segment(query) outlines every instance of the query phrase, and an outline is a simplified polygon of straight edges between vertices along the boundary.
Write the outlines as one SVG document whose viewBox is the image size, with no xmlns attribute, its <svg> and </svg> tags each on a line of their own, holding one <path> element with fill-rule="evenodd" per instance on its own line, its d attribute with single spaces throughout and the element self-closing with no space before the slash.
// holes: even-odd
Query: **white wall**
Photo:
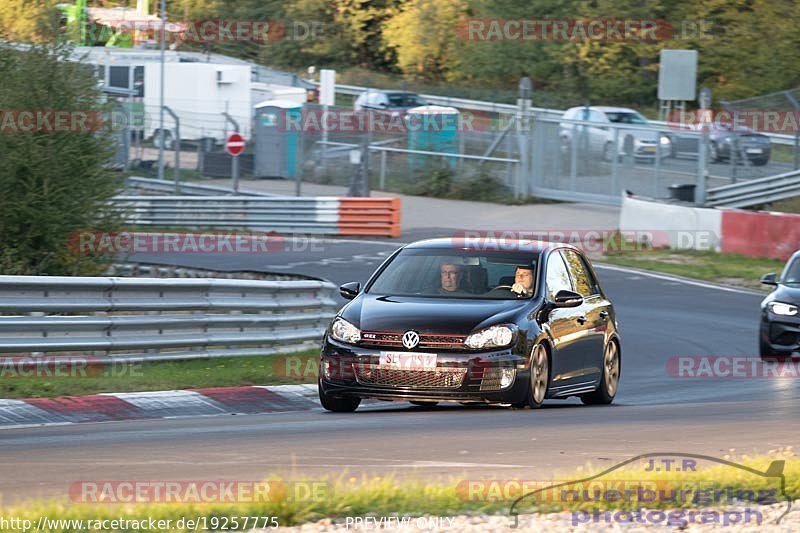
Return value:
<svg viewBox="0 0 800 533">
<path fill-rule="evenodd" d="M 225 110 L 238 121 L 241 132 L 247 139 L 250 135 L 252 112 L 250 88 L 251 74 L 249 66 L 227 65 L 208 63 L 166 63 L 165 68 L 165 102 L 181 119 L 181 137 L 187 139 L 196 139 L 202 137 L 214 137 L 222 141 L 225 134 L 233 131 L 233 125 L 227 124 L 222 114 Z M 145 106 L 148 117 L 148 131 L 151 132 L 158 127 L 158 113 L 160 82 L 160 64 L 148 62 L 145 66 Z M 225 75 L 230 77 L 231 83 L 217 83 L 217 71 L 225 71 Z M 166 118 L 164 123 L 172 125 L 171 119 Z"/>
<path fill-rule="evenodd" d="M 720 210 L 649 201 L 624 196 L 620 216 L 620 231 L 646 236 L 650 233 L 655 247 L 668 246 L 675 249 L 713 250 L 720 251 L 722 234 L 722 216 Z"/>
</svg>

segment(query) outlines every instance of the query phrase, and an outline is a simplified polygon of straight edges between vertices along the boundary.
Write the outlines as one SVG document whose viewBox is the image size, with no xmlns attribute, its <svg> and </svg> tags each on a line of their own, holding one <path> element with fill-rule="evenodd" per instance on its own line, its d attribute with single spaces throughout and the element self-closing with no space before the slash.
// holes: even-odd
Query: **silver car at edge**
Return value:
<svg viewBox="0 0 800 533">
<path fill-rule="evenodd" d="M 571 149 L 571 142 L 578 142 L 578 149 L 587 150 L 593 155 L 600 156 L 606 161 L 612 161 L 616 136 L 618 158 L 630 153 L 636 159 L 655 160 L 656 156 L 662 159 L 671 155 L 671 141 L 667 135 L 658 131 L 646 118 L 633 109 L 621 107 L 593 106 L 580 106 L 568 109 L 561 118 L 565 120 L 586 122 L 590 124 L 578 124 L 564 121 L 560 125 L 560 133 L 562 151 L 566 152 Z"/>
</svg>

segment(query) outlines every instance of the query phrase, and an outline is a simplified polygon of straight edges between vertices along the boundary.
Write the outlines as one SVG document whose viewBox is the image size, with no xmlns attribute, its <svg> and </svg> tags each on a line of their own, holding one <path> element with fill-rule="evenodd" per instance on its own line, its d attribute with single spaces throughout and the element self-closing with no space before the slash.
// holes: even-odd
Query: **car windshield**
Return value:
<svg viewBox="0 0 800 533">
<path fill-rule="evenodd" d="M 368 288 L 366 293 L 393 296 L 486 299 L 510 299 L 529 298 L 535 295 L 536 279 L 536 268 L 540 251 L 488 252 L 445 249 L 405 249 L 393 259 Z M 517 287 L 518 292 L 512 292 L 511 287 L 515 282 L 515 275 L 520 266 L 520 278 L 524 280 L 523 287 Z"/>
<path fill-rule="evenodd" d="M 424 103 L 416 94 L 402 93 L 393 93 L 387 95 L 390 107 L 411 107 L 424 105 Z"/>
<path fill-rule="evenodd" d="M 633 124 L 646 124 L 648 123 L 647 119 L 640 114 L 635 112 L 612 112 L 606 111 L 605 114 L 612 123 Z"/>
<path fill-rule="evenodd" d="M 789 264 L 786 268 L 783 274 L 782 279 L 782 283 L 788 285 L 800 285 L 800 258 L 797 258 Z"/>
</svg>

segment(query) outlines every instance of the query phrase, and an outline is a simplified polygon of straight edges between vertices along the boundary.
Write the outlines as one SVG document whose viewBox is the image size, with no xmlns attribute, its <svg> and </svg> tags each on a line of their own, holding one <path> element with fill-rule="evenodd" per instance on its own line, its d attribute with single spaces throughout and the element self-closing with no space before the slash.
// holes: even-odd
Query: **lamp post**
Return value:
<svg viewBox="0 0 800 533">
<path fill-rule="evenodd" d="M 704 205 L 706 201 L 707 181 L 708 174 L 707 167 L 707 154 L 709 138 L 710 109 L 712 98 L 710 89 L 703 87 L 699 92 L 698 98 L 701 112 L 700 113 L 701 136 L 699 144 L 698 157 L 698 170 L 697 185 L 695 201 L 696 205 Z"/>
<path fill-rule="evenodd" d="M 160 102 L 159 106 L 160 124 L 159 137 L 160 135 L 158 163 L 158 179 L 164 180 L 164 153 L 165 137 L 164 122 L 165 112 L 164 108 L 165 104 L 165 61 L 166 39 L 166 0 L 161 0 L 161 32 L 160 55 Z"/>
</svg>

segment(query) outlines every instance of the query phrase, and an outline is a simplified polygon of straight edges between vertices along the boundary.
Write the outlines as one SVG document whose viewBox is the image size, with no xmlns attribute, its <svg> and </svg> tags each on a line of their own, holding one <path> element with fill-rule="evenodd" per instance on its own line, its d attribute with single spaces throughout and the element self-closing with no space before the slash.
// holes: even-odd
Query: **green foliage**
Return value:
<svg viewBox="0 0 800 533">
<path fill-rule="evenodd" d="M 52 0 L 1 0 L 0 5 L 0 40 L 34 42 L 41 43 L 53 40 L 57 34 L 59 14 L 55 7 L 56 1 Z"/>
<path fill-rule="evenodd" d="M 471 91 L 515 91 L 519 77 L 530 76 L 534 83 L 534 105 L 562 107 L 584 103 L 645 106 L 655 103 L 659 55 L 662 49 L 697 49 L 700 55 L 698 83 L 711 88 L 717 101 L 742 98 L 800 86 L 800 63 L 795 60 L 800 41 L 795 22 L 800 16 L 800 3 L 790 0 L 530 0 L 302 0 L 168 0 L 168 10 L 173 20 L 277 20 L 285 29 L 284 38 L 266 43 L 242 42 L 187 43 L 181 46 L 233 55 L 302 72 L 308 65 L 403 75 L 406 81 L 444 86 L 445 94 Z M 468 19 L 659 20 L 666 29 L 654 43 L 645 40 L 556 42 L 544 40 L 519 41 L 470 39 L 464 25 Z M 54 0 L 3 0 L 0 4 L 0 32 L 10 39 L 36 41 L 45 40 Z M 91 5 L 114 5 L 106 0 L 94 0 Z M 372 85 L 352 78 L 349 83 Z"/>
<path fill-rule="evenodd" d="M 0 130 L 0 270 L 3 274 L 64 275 L 96 274 L 102 269 L 107 258 L 80 254 L 76 246 L 70 246 L 77 232 L 107 230 L 115 227 L 116 216 L 109 211 L 108 201 L 120 188 L 120 181 L 107 166 L 112 154 L 108 131 L 85 131 L 96 129 L 88 124 L 85 128 L 61 128 L 58 132 L 45 126 L 34 132 L 19 132 L 13 127 L 15 114 L 20 111 L 49 112 L 80 112 L 82 116 L 99 117 L 104 110 L 94 76 L 85 65 L 67 60 L 70 50 L 65 47 L 34 46 L 28 52 L 0 48 L 0 109 L 4 114 L 4 127 Z"/>
<path fill-rule="evenodd" d="M 451 193 L 453 186 L 453 172 L 447 168 L 442 168 L 433 171 L 410 188 L 409 193 L 415 195 L 436 197 L 439 198 L 447 198 Z"/>
</svg>

